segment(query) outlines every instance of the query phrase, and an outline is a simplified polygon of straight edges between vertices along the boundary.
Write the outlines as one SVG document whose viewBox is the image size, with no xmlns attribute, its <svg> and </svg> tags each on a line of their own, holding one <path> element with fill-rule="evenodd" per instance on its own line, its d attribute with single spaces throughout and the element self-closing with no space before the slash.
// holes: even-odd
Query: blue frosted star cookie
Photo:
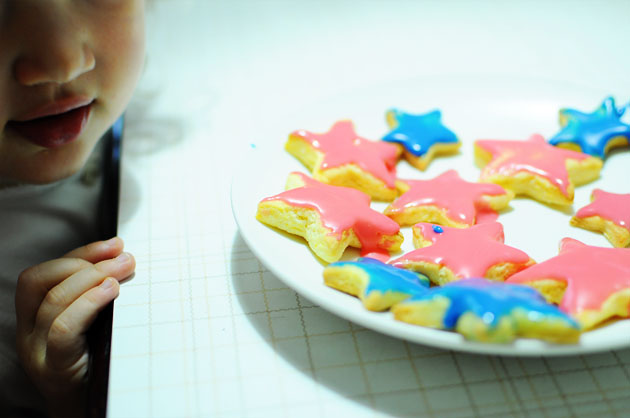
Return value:
<svg viewBox="0 0 630 418">
<path fill-rule="evenodd" d="M 387 123 L 392 130 L 383 137 L 383 141 L 400 144 L 404 149 L 404 156 L 411 164 L 419 169 L 424 170 L 435 156 L 456 153 L 461 145 L 461 143 L 453 132 L 443 125 L 441 121 L 441 113 L 438 109 L 425 114 L 410 114 L 397 109 L 390 109 L 386 115 Z"/>
<path fill-rule="evenodd" d="M 586 113 L 573 109 L 561 109 L 559 114 L 561 130 L 548 141 L 553 145 L 577 150 L 603 159 L 611 148 L 626 146 L 630 140 L 630 124 L 622 122 L 622 118 L 628 107 L 617 108 L 613 97 L 608 97 L 602 103 L 598 109 L 591 113 Z"/>
<path fill-rule="evenodd" d="M 383 311 L 395 304 L 412 296 L 425 293 L 429 286 L 429 280 L 426 276 L 388 265 L 375 259 L 364 257 L 352 262 L 335 262 L 326 267 L 323 273 L 325 284 L 329 286 L 360 298 L 367 309 L 374 311 Z"/>
<path fill-rule="evenodd" d="M 537 338 L 558 343 L 574 343 L 579 339 L 580 328 L 576 321 L 549 303 L 535 290 L 529 287 L 473 278 L 453 282 L 441 287 L 435 287 L 423 294 L 416 295 L 392 307 L 395 318 L 405 322 L 441 329 L 455 330 L 468 339 L 483 342 L 508 343 L 518 336 L 528 338 Z"/>
</svg>

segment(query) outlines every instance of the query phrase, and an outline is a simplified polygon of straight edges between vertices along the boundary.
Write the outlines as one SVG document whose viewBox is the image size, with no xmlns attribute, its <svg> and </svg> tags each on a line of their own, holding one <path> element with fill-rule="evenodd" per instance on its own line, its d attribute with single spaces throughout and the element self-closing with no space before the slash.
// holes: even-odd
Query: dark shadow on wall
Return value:
<svg viewBox="0 0 630 418">
<path fill-rule="evenodd" d="M 140 90 L 135 93 L 134 98 L 127 109 L 125 115 L 125 152 L 128 159 L 142 158 L 182 142 L 185 137 L 185 130 L 181 120 L 161 115 L 157 117 L 152 114 L 153 104 L 157 102 L 160 93 L 156 91 Z"/>
<path fill-rule="evenodd" d="M 139 178 L 133 167 L 136 163 L 146 157 L 173 146 L 183 141 L 185 137 L 185 130 L 181 120 L 171 117 L 156 116 L 152 114 L 153 105 L 157 100 L 159 92 L 137 90 L 132 101 L 125 112 L 125 118 L 121 172 L 122 179 L 121 190 L 121 205 L 119 215 L 119 224 L 123 224 L 133 218 L 140 205 L 144 190 L 143 179 Z"/>
</svg>

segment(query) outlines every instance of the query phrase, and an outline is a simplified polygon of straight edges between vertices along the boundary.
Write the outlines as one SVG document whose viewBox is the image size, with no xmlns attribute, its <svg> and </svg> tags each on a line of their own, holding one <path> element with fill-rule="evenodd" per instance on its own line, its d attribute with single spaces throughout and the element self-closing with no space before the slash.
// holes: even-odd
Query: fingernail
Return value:
<svg viewBox="0 0 630 418">
<path fill-rule="evenodd" d="M 100 286 L 103 290 L 107 290 L 112 288 L 114 279 L 110 278 L 106 278 L 100 285 Z"/>
<path fill-rule="evenodd" d="M 104 242 L 104 245 L 111 247 L 117 244 L 118 240 L 117 236 Z"/>
<path fill-rule="evenodd" d="M 120 264 L 124 264 L 130 261 L 131 258 L 130 257 L 129 253 L 124 252 L 115 258 L 116 262 Z"/>
</svg>

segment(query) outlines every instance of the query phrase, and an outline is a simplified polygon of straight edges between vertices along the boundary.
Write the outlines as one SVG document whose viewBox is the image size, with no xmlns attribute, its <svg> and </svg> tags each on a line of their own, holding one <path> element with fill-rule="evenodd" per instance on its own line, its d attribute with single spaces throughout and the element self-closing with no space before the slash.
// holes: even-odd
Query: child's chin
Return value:
<svg viewBox="0 0 630 418">
<path fill-rule="evenodd" d="M 25 167 L 14 174 L 13 179 L 20 183 L 33 184 L 51 184 L 68 178 L 78 173 L 83 167 L 85 162 L 83 158 L 78 158 L 71 161 L 64 160 L 62 164 L 58 160 L 48 161 L 40 161 L 36 168 L 31 170 Z"/>
<path fill-rule="evenodd" d="M 24 174 L 20 175 L 19 177 L 14 179 L 17 183 L 25 184 L 42 185 L 55 183 L 70 177 L 78 172 L 78 170 L 65 170 L 62 172 L 44 172 Z"/>
</svg>

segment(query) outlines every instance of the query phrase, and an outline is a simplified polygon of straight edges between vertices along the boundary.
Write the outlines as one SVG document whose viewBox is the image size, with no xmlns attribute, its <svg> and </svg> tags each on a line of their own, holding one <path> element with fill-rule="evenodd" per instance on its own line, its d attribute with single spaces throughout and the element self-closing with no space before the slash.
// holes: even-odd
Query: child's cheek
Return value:
<svg viewBox="0 0 630 418">
<path fill-rule="evenodd" d="M 108 25 L 107 29 L 96 42 L 95 51 L 99 83 L 99 95 L 111 119 L 110 123 L 114 121 L 124 109 L 130 99 L 141 72 L 145 54 L 144 43 L 144 29 L 143 14 L 139 11 L 138 14 L 116 22 L 112 25 Z"/>
</svg>

